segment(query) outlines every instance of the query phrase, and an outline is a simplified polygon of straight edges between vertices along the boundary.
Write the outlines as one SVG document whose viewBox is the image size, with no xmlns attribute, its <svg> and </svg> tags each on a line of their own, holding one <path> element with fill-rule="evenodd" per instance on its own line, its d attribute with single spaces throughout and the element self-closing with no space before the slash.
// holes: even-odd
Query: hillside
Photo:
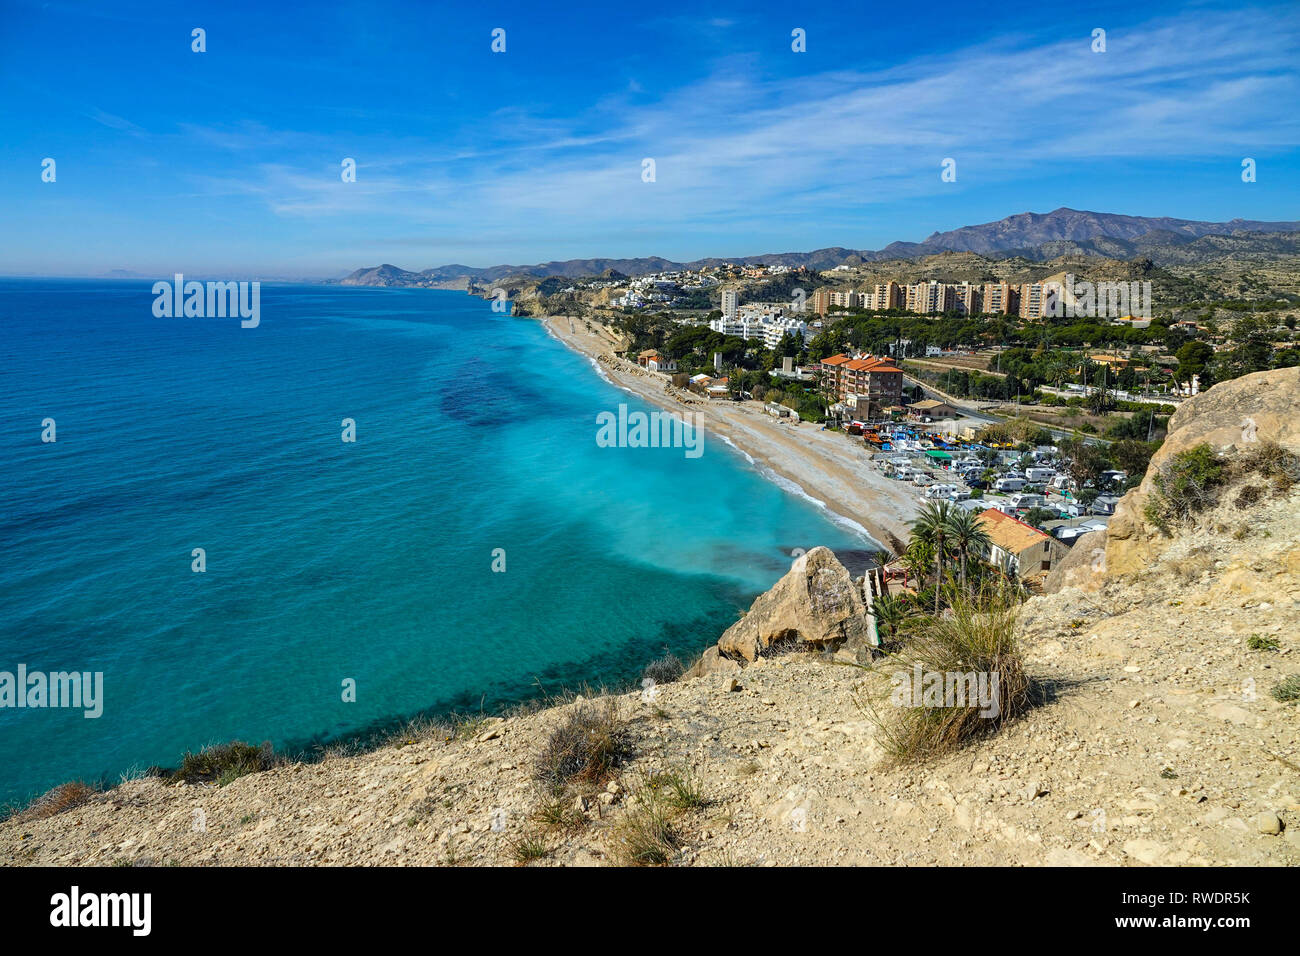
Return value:
<svg viewBox="0 0 1300 956">
<path fill-rule="evenodd" d="M 1080 211 L 1064 207 L 1045 214 L 1025 212 L 996 221 L 933 234 L 921 242 L 894 242 L 877 251 L 830 247 L 807 252 L 787 252 L 724 258 L 712 257 L 683 262 L 657 257 L 576 259 L 535 264 L 476 267 L 451 264 L 413 272 L 389 265 L 361 268 L 339 281 L 346 285 L 401 285 L 448 288 L 440 283 L 472 281 L 493 282 L 508 277 L 587 277 L 613 270 L 628 276 L 719 267 L 727 263 L 827 270 L 839 265 L 914 260 L 947 252 L 972 253 L 996 259 L 1021 258 L 1038 262 L 1068 255 L 1120 259 L 1147 258 L 1157 265 L 1201 265 L 1245 257 L 1271 262 L 1300 257 L 1300 222 L 1264 222 L 1236 219 L 1222 223 Z"/>
<path fill-rule="evenodd" d="M 1049 692 L 1046 701 L 990 738 L 927 764 L 890 769 L 857 695 L 864 672 L 837 662 L 861 635 L 842 571 L 824 549 L 806 555 L 705 660 L 701 675 L 594 702 L 580 699 L 527 715 L 485 720 L 455 733 L 419 732 L 384 749 L 250 773 L 222 787 L 139 778 L 49 817 L 30 812 L 0 824 L 0 860 L 7 864 L 329 864 L 590 865 L 620 862 L 645 836 L 650 807 L 671 838 L 666 862 L 697 865 L 907 864 L 912 865 L 1300 865 L 1300 705 L 1273 698 L 1272 688 L 1300 671 L 1300 474 L 1290 483 L 1265 471 L 1203 497 L 1200 510 L 1162 533 L 1142 517 L 1179 455 L 1209 443 L 1229 462 L 1248 462 L 1273 445 L 1300 454 L 1300 370 L 1289 369 L 1233 379 L 1183 404 L 1145 482 L 1123 499 L 1112 539 L 1084 538 L 1044 594 L 1025 603 L 1019 617 L 1027 670 Z M 553 799 L 535 781 L 535 768 L 554 730 L 575 716 L 593 716 L 624 739 L 625 754 L 600 782 Z M 747 638 L 787 613 L 809 623 L 802 640 L 826 642 L 817 652 L 765 649 Z M 828 575 L 834 600 L 798 606 L 799 578 L 813 568 Z"/>
</svg>

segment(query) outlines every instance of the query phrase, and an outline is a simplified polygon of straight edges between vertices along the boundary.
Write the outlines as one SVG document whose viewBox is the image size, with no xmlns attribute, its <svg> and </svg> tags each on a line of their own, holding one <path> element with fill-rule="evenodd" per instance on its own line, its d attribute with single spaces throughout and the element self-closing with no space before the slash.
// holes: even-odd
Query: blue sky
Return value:
<svg viewBox="0 0 1300 956">
<path fill-rule="evenodd" d="M 584 257 L 658 255 L 680 260 L 843 246 L 866 249 L 1025 211 L 1073 208 L 1197 219 L 1300 219 L 1300 4 L 1069 3 L 762 4 L 318 3 L 280 12 L 274 4 L 5 2 L 0 33 L 0 273 L 92 275 L 119 268 L 151 275 L 326 276 L 388 261 L 413 270 L 453 262 L 480 266 Z M 1241 182 L 1242 157 L 1258 163 L 1257 183 Z M 341 182 L 343 158 L 357 160 L 357 182 Z M 506 53 L 491 53 L 491 30 L 506 30 Z M 206 29 L 207 52 L 190 51 L 194 27 Z M 792 29 L 806 30 L 807 53 L 791 51 Z M 45 157 L 56 159 L 57 182 L 40 181 Z M 1106 53 L 1091 51 L 1093 28 L 1106 29 Z M 957 181 L 940 181 L 943 159 L 956 160 Z M 656 182 L 642 182 L 642 159 L 655 159 Z"/>
</svg>

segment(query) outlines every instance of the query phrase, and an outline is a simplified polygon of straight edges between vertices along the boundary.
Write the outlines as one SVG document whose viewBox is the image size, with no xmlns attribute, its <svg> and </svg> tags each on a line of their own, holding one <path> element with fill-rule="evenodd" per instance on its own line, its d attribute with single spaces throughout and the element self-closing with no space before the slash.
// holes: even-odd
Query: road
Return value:
<svg viewBox="0 0 1300 956">
<path fill-rule="evenodd" d="M 919 385 L 927 397 L 952 405 L 965 417 L 990 424 L 1004 422 L 1006 419 L 961 404 L 959 400 L 905 374 L 904 381 L 912 385 Z M 1072 432 L 1042 425 L 1053 437 L 1057 441 L 1082 437 L 1085 443 L 1108 446 L 1110 442 L 1097 436 L 1078 436 Z"/>
</svg>

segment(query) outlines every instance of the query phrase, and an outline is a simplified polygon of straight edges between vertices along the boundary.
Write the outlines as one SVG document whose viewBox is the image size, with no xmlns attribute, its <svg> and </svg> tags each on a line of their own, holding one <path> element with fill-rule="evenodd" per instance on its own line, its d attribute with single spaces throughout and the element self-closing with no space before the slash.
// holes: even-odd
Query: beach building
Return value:
<svg viewBox="0 0 1300 956">
<path fill-rule="evenodd" d="M 906 406 L 910 415 L 917 419 L 929 418 L 933 419 L 954 418 L 960 413 L 951 405 L 938 400 L 926 399 Z"/>
<path fill-rule="evenodd" d="M 674 372 L 677 368 L 676 361 L 653 349 L 639 352 L 637 361 L 639 365 L 651 371 L 666 372 Z"/>
<path fill-rule="evenodd" d="M 821 361 L 822 389 L 830 400 L 856 407 L 861 399 L 874 404 L 880 409 L 902 403 L 903 372 L 891 359 L 864 353 L 854 357 L 844 354 L 829 357 Z"/>
<path fill-rule="evenodd" d="M 1048 573 L 1054 564 L 1069 552 L 1068 546 L 1042 531 L 998 510 L 991 508 L 980 513 L 976 519 L 990 537 L 990 546 L 983 559 L 1006 574 L 1022 581 Z"/>
</svg>

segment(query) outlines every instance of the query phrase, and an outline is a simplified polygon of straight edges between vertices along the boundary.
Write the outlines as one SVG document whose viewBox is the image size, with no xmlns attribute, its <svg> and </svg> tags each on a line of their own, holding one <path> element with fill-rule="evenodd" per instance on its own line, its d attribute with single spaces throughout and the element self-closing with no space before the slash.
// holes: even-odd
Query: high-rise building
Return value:
<svg viewBox="0 0 1300 956">
<path fill-rule="evenodd" d="M 982 304 L 982 297 L 979 287 L 969 282 L 963 282 L 953 287 L 955 296 L 954 307 L 966 315 L 978 314 L 981 310 Z"/>
<path fill-rule="evenodd" d="M 1012 312 L 1012 299 L 1013 287 L 1008 283 L 1003 282 L 999 283 L 988 283 L 984 285 L 982 308 L 981 311 L 986 314 L 999 314 Z"/>
<path fill-rule="evenodd" d="M 892 280 L 888 282 L 875 285 L 871 307 L 877 310 L 896 309 L 903 308 L 903 294 L 898 283 Z"/>
<path fill-rule="evenodd" d="M 1041 283 L 1026 283 L 1020 286 L 1020 301 L 1019 314 L 1020 318 L 1036 319 L 1042 317 L 1043 297 L 1043 288 Z"/>
<path fill-rule="evenodd" d="M 738 299 L 737 292 L 732 289 L 724 289 L 721 294 L 722 298 L 722 311 L 724 318 L 731 320 L 735 320 L 738 304 Z"/>
<path fill-rule="evenodd" d="M 946 306 L 945 299 L 947 292 L 947 287 L 936 280 L 907 285 L 905 308 L 909 311 L 920 314 L 932 314 L 944 311 Z"/>
<path fill-rule="evenodd" d="M 826 314 L 829 310 L 831 303 L 831 294 L 829 290 L 822 289 L 814 291 L 813 303 L 814 311 L 820 314 Z"/>
</svg>

